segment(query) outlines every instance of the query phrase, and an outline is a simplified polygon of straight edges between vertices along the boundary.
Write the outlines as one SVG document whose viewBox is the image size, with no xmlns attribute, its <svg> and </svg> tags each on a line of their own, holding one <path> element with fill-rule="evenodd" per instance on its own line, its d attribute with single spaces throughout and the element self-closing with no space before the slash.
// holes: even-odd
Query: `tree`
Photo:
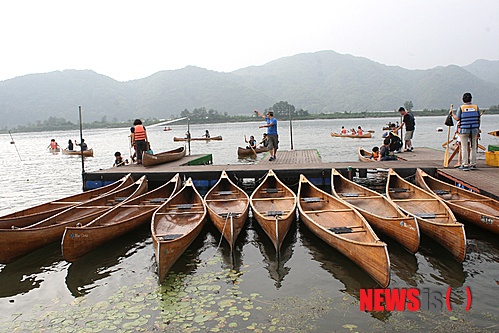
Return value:
<svg viewBox="0 0 499 333">
<path fill-rule="evenodd" d="M 404 106 L 407 111 L 411 111 L 413 107 L 413 102 L 411 101 L 405 101 L 404 104 Z"/>
</svg>

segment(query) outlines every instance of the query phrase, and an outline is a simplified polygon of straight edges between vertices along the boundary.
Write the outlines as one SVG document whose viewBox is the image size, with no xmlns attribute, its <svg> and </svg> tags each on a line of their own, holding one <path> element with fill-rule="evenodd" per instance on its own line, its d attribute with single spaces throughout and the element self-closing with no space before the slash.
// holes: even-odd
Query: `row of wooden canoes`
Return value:
<svg viewBox="0 0 499 333">
<path fill-rule="evenodd" d="M 0 262 L 7 263 L 49 243 L 62 239 L 62 252 L 66 260 L 73 261 L 102 244 L 150 220 L 159 277 L 161 281 L 175 262 L 199 234 L 208 215 L 232 248 L 247 219 L 250 205 L 255 217 L 278 251 L 296 215 L 296 207 L 303 223 L 327 243 L 355 262 L 384 287 L 390 282 L 390 265 L 386 244 L 380 240 L 371 228 L 378 230 L 399 242 L 410 252 L 416 252 L 419 246 L 420 230 L 440 243 L 460 262 L 465 259 L 466 239 L 463 225 L 455 220 L 454 214 L 464 221 L 470 221 L 499 234 L 499 202 L 494 200 L 436 180 L 418 169 L 416 180 L 421 187 L 409 183 L 392 170 L 389 171 L 385 196 L 350 181 L 333 168 L 332 175 L 332 194 L 323 192 L 301 175 L 297 195 L 281 182 L 271 169 L 250 197 L 230 180 L 225 171 L 203 199 L 189 179 L 181 189 L 178 175 L 157 189 L 147 192 L 147 180 L 143 177 L 134 183 L 129 175 L 111 185 L 0 217 Z"/>
</svg>

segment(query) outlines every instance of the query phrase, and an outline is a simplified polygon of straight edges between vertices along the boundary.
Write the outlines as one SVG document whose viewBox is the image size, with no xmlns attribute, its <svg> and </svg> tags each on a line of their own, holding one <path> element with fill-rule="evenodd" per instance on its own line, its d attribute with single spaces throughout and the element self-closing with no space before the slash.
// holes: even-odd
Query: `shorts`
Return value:
<svg viewBox="0 0 499 333">
<path fill-rule="evenodd" d="M 413 137 L 414 130 L 412 131 L 406 131 L 404 136 L 404 140 L 407 141 L 412 139 Z"/>
<path fill-rule="evenodd" d="M 270 150 L 274 149 L 278 149 L 278 135 L 268 135 L 268 149 Z"/>
</svg>

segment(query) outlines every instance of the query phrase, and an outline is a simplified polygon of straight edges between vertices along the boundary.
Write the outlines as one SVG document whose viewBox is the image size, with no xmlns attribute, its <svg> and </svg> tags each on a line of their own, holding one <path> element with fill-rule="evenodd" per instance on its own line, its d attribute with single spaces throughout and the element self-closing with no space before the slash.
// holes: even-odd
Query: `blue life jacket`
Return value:
<svg viewBox="0 0 499 333">
<path fill-rule="evenodd" d="M 478 129 L 480 126 L 480 116 L 477 105 L 470 105 L 466 104 L 461 106 L 461 112 L 460 125 L 461 129 Z"/>
</svg>

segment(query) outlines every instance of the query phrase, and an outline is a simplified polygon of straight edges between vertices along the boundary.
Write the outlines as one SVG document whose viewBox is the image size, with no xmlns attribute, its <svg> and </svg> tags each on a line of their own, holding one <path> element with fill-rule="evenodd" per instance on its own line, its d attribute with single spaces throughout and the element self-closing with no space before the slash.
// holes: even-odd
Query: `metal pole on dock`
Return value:
<svg viewBox="0 0 499 333">
<path fill-rule="evenodd" d="M 290 136 L 291 146 L 290 144 L 291 150 L 295 149 L 293 147 L 293 138 L 292 125 L 291 108 L 289 104 L 288 103 L 288 108 L 289 122 L 290 132 Z"/>
<path fill-rule="evenodd" d="M 191 119 L 187 118 L 187 134 L 188 150 L 190 156 L 191 154 L 191 138 L 189 122 L 189 120 Z"/>
<path fill-rule="evenodd" d="M 82 128 L 82 117 L 81 106 L 79 106 L 79 119 L 80 137 L 80 146 L 81 154 L 82 172 L 82 187 L 84 192 L 86 190 L 84 174 L 85 174 L 84 163 L 84 156 L 82 144 L 83 143 Z"/>
</svg>

